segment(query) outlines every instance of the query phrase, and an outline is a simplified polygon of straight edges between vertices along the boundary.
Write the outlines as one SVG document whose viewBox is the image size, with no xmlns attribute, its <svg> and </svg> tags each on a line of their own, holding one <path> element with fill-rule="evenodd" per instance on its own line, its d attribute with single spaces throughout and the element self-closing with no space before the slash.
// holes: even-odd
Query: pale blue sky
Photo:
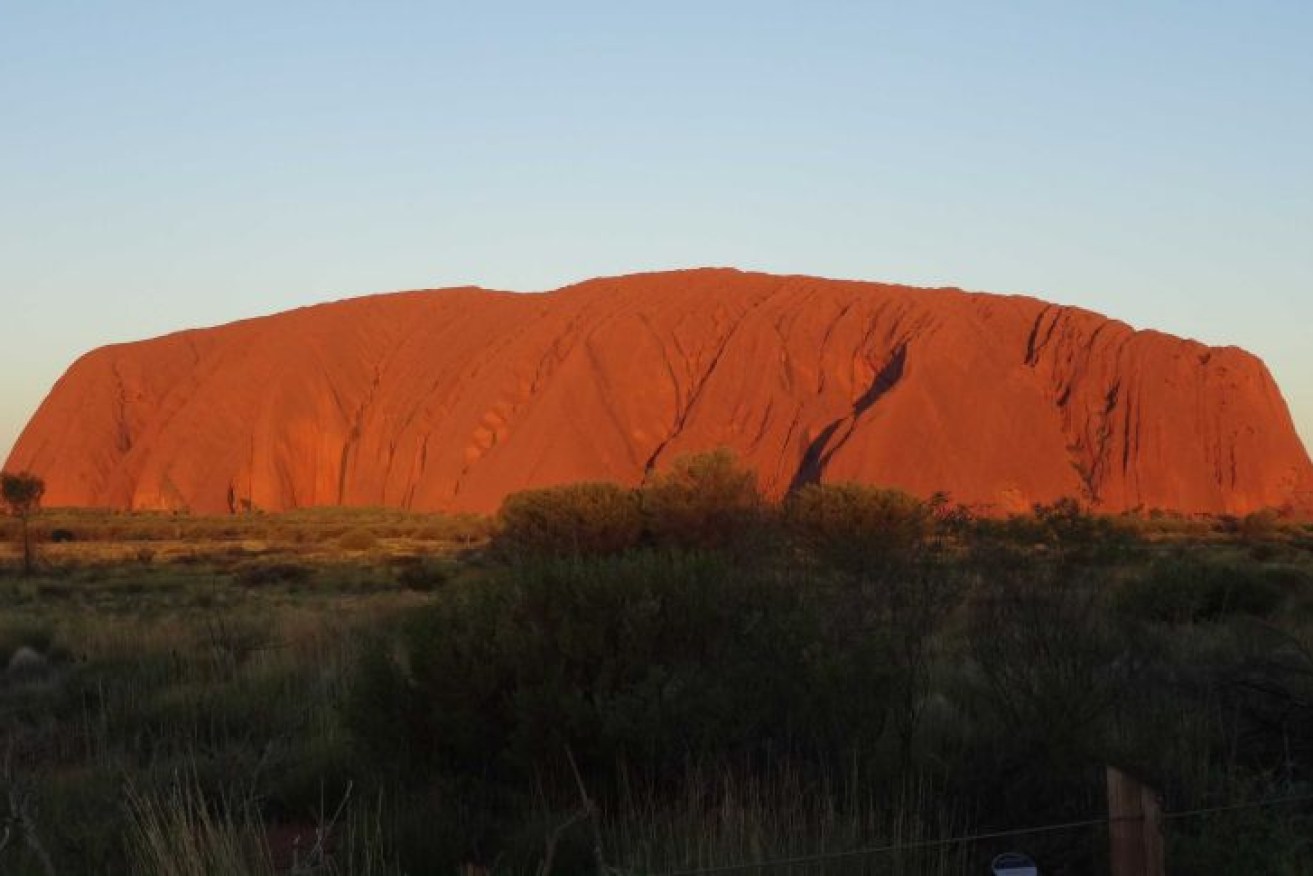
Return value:
<svg viewBox="0 0 1313 876">
<path fill-rule="evenodd" d="M 1212 343 L 1243 345 L 1269 361 L 1308 443 L 1313 427 L 1313 3 L 1300 2 L 720 2 L 602 3 L 80 2 L 0 0 L 0 459 L 63 368 L 89 348 L 366 292 L 466 284 L 534 291 L 600 275 L 703 264 L 1033 294 Z"/>
</svg>

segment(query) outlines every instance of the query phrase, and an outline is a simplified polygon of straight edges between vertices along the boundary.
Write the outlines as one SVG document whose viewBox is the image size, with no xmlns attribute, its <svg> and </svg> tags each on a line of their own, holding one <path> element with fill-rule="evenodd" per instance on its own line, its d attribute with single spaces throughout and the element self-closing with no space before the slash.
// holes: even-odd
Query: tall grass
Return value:
<svg viewBox="0 0 1313 876">
<path fill-rule="evenodd" d="M 208 801 L 192 775 L 178 775 L 163 793 L 144 792 L 132 786 L 126 791 L 129 814 L 128 850 L 131 872 L 137 876 L 274 876 L 275 870 L 259 816 L 250 800 L 224 801 L 216 807 Z"/>
<path fill-rule="evenodd" d="M 963 824 L 927 784 L 913 780 L 877 794 L 856 775 L 814 777 L 786 766 L 762 776 L 741 776 L 714 766 L 690 768 L 674 800 L 637 793 L 630 787 L 604 821 L 604 843 L 617 850 L 619 870 L 634 873 L 660 873 L 762 862 L 762 868 L 745 871 L 778 874 L 897 874 L 901 876 L 941 876 L 971 872 L 971 849 L 963 845 L 870 854 L 852 854 L 873 847 L 913 845 L 957 833 Z M 815 856 L 831 856 L 824 863 L 767 864 Z"/>
<path fill-rule="evenodd" d="M 256 798 L 245 794 L 208 796 L 193 773 L 177 773 L 167 786 L 146 791 L 130 784 L 125 793 L 129 819 L 126 841 L 130 871 L 135 876 L 353 876 L 399 876 L 400 872 L 389 859 L 381 795 L 373 807 L 353 808 L 350 788 L 333 808 L 321 807 L 313 821 L 280 829 L 266 822 Z"/>
</svg>

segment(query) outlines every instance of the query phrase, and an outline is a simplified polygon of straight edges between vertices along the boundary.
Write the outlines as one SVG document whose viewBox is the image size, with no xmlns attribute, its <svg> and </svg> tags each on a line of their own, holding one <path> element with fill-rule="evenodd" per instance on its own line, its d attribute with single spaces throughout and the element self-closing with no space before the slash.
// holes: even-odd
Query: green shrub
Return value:
<svg viewBox="0 0 1313 876">
<path fill-rule="evenodd" d="M 1251 543 L 1246 552 L 1247 556 L 1252 560 L 1258 563 L 1269 563 L 1282 557 L 1288 553 L 1284 546 L 1278 543 L 1269 541 L 1258 541 Z"/>
<path fill-rule="evenodd" d="M 1115 594 L 1114 604 L 1123 614 L 1140 619 L 1164 623 L 1188 623 L 1219 620 L 1233 615 L 1267 616 L 1276 611 L 1284 600 L 1288 588 L 1283 580 L 1283 571 L 1271 575 L 1267 570 L 1246 565 L 1224 565 L 1183 558 L 1155 563 L 1148 571 L 1125 582 Z"/>
<path fill-rule="evenodd" d="M 364 528 L 357 527 L 346 531 L 338 539 L 338 546 L 344 550 L 353 551 L 366 551 L 374 549 L 377 545 L 377 539 L 373 532 Z"/>
<path fill-rule="evenodd" d="M 637 493 L 615 484 L 598 482 L 574 484 L 519 492 L 504 499 L 499 515 L 500 528 L 494 540 L 494 547 L 503 554 L 553 556 L 614 553 L 636 546 L 641 535 L 643 523 Z"/>
<path fill-rule="evenodd" d="M 906 493 L 854 483 L 805 486 L 789 498 L 785 507 L 785 518 L 790 530 L 806 546 L 823 558 L 842 565 L 863 565 L 904 555 L 923 545 L 933 530 L 934 522 L 930 507 Z"/>
<path fill-rule="evenodd" d="M 656 544 L 692 548 L 723 548 L 741 540 L 762 527 L 765 515 L 755 471 L 739 466 L 732 451 L 722 448 L 714 451 L 677 457 L 668 470 L 654 474 L 641 490 L 643 515 L 648 533 Z"/>
<path fill-rule="evenodd" d="M 1064 553 L 1068 558 L 1087 562 L 1104 563 L 1122 559 L 1137 540 L 1136 532 L 1130 525 L 1116 517 L 1092 512 L 1073 499 L 1062 499 L 1050 505 L 1035 505 L 1034 515 L 1051 545 Z"/>
<path fill-rule="evenodd" d="M 308 580 L 313 570 L 306 566 L 290 562 L 260 562 L 256 561 L 241 566 L 235 571 L 234 578 L 241 585 L 251 587 L 290 583 L 298 583 Z"/>
<path fill-rule="evenodd" d="M 974 530 L 978 541 L 995 543 L 978 545 L 985 554 L 996 554 L 1017 548 L 1029 549 L 1040 548 L 1069 563 L 1088 565 L 1106 565 L 1122 561 L 1131 556 L 1140 543 L 1139 524 L 1129 517 L 1115 517 L 1092 512 L 1075 499 L 1063 498 L 1049 504 L 1035 504 L 1030 515 L 1014 515 L 1001 521 L 980 521 Z"/>
<path fill-rule="evenodd" d="M 398 560 L 394 566 L 397 583 L 406 589 L 423 592 L 437 589 L 453 580 L 459 570 L 457 563 L 449 558 L 405 557 Z"/>
<path fill-rule="evenodd" d="M 1271 507 L 1250 513 L 1239 520 L 1235 525 L 1237 534 L 1245 542 L 1251 544 L 1260 544 L 1277 538 L 1281 533 L 1281 522 L 1277 511 Z"/>
<path fill-rule="evenodd" d="M 678 768 L 690 756 L 742 757 L 797 746 L 811 752 L 848 750 L 836 740 L 875 739 L 883 729 L 888 671 L 885 640 L 851 614 L 823 622 L 802 583 L 779 576 L 745 575 L 721 555 L 635 551 L 621 556 L 545 560 L 500 570 L 491 580 L 449 587 L 435 604 L 417 613 L 395 648 L 380 643 L 362 660 L 344 710 L 360 752 L 403 777 L 442 775 L 526 779 L 564 769 L 567 744 L 590 774 L 606 778 L 619 762 L 655 774 Z M 864 625 L 858 637 L 850 621 Z"/>
</svg>

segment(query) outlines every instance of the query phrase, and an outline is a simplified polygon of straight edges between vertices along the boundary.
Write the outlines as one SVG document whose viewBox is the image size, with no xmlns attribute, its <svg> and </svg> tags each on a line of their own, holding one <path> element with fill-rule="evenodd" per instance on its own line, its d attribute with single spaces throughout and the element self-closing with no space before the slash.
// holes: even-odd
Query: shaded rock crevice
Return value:
<svg viewBox="0 0 1313 876">
<path fill-rule="evenodd" d="M 790 492 L 807 485 L 820 482 L 831 459 L 855 434 L 858 421 L 888 393 L 896 386 L 903 376 L 907 358 L 907 344 L 902 344 L 897 348 L 860 397 L 855 401 L 849 414 L 828 424 L 809 444 L 790 483 Z"/>
</svg>

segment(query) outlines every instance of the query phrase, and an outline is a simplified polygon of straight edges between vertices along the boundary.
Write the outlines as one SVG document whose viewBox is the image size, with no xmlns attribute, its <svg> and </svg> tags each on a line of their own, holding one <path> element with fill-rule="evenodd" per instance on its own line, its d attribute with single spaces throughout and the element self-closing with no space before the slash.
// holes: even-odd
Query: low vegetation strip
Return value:
<svg viewBox="0 0 1313 876">
<path fill-rule="evenodd" d="M 864 486 L 808 485 L 782 504 L 765 503 L 731 456 L 691 458 L 639 488 L 578 484 L 511 498 L 497 520 L 450 520 L 363 509 L 204 519 L 46 511 L 33 513 L 34 569 L 25 575 L 17 528 L 0 574 L 0 730 L 7 752 L 0 805 L 7 823 L 30 825 L 0 848 L 0 871 L 98 873 L 540 873 L 709 871 L 755 861 L 785 861 L 771 872 L 816 872 L 808 857 L 898 846 L 889 873 L 979 873 L 993 855 L 1022 845 L 1050 873 L 1100 872 L 1108 844 L 1101 830 L 1004 835 L 1018 826 L 1086 821 L 1104 811 L 1103 770 L 1114 763 L 1163 791 L 1168 812 L 1206 811 L 1166 822 L 1170 872 L 1309 873 L 1313 755 L 1313 530 L 1269 515 L 1240 520 L 1094 516 L 1068 501 L 1010 519 L 977 519 L 942 496 L 930 502 Z M 826 860 L 826 874 L 886 872 L 857 854 Z M 1233 804 L 1288 797 L 1274 808 Z"/>
</svg>

